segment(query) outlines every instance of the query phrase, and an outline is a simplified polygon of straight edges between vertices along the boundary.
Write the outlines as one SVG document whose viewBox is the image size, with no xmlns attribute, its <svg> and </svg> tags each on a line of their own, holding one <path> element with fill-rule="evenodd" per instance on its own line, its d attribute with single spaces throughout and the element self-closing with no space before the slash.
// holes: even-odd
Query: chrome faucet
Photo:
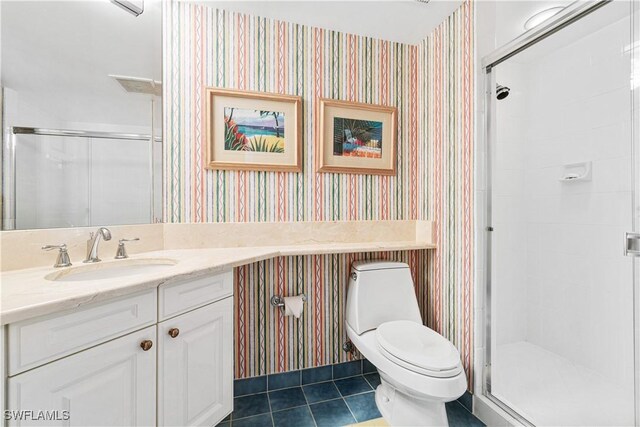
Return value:
<svg viewBox="0 0 640 427">
<path fill-rule="evenodd" d="M 54 263 L 54 268 L 67 267 L 72 265 L 67 251 L 67 247 L 64 243 L 60 245 L 45 245 L 40 248 L 47 251 L 55 249 L 59 250 L 57 259 L 55 265 Z"/>
<path fill-rule="evenodd" d="M 100 227 L 95 233 L 91 233 L 90 238 L 87 242 L 87 254 L 86 259 L 82 262 L 87 263 L 93 263 L 101 261 L 98 256 L 98 247 L 101 237 L 106 241 L 111 240 L 111 233 L 108 229 L 104 227 Z"/>
</svg>

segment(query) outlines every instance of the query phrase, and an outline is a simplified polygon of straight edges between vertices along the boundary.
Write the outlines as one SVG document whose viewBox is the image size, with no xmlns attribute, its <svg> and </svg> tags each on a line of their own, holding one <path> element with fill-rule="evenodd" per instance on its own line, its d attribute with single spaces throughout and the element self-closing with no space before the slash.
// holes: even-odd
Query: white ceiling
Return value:
<svg viewBox="0 0 640 427">
<path fill-rule="evenodd" d="M 524 25 L 527 20 L 536 14 L 552 7 L 566 7 L 575 0 L 518 0 L 516 1 L 499 1 L 495 2 L 495 14 L 497 47 L 501 46 L 516 38 L 525 32 Z"/>
<path fill-rule="evenodd" d="M 196 3 L 220 9 L 249 14 L 294 23 L 409 44 L 416 44 L 424 39 L 462 4 L 462 0 L 432 0 L 426 3 L 415 0 L 359 1 L 306 0 L 292 1 L 276 1 L 272 0 L 254 1 L 234 1 L 190 0 Z"/>
<path fill-rule="evenodd" d="M 528 64 L 537 61 L 542 57 L 554 53 L 563 48 L 579 41 L 585 37 L 601 31 L 611 24 L 622 19 L 628 19 L 630 6 L 627 0 L 616 0 L 606 5 L 569 26 L 557 32 L 551 37 L 545 39 L 514 56 L 510 61 L 524 64 Z M 619 46 L 621 52 L 626 46 Z"/>
</svg>

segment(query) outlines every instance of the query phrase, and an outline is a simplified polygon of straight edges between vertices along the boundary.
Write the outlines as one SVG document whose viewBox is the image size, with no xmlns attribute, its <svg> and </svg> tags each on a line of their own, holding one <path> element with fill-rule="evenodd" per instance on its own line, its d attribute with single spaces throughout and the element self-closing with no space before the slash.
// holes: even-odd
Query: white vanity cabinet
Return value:
<svg viewBox="0 0 640 427">
<path fill-rule="evenodd" d="M 49 315 L 10 324 L 2 328 L 6 345 L 2 354 L 8 358 L 0 394 L 8 412 L 3 414 L 6 425 L 105 425 L 114 426 L 215 425 L 231 412 L 233 401 L 233 273 L 229 272 L 162 285 L 142 292 Z M 39 411 L 58 419 L 36 420 Z M 23 420 L 7 419 L 22 415 Z"/>
<path fill-rule="evenodd" d="M 214 426 L 232 411 L 233 397 L 233 322 L 232 318 L 233 306 L 233 297 L 228 297 L 222 300 L 162 322 L 158 325 L 158 367 L 159 371 L 158 394 L 158 424 L 168 426 Z"/>
<path fill-rule="evenodd" d="M 156 350 L 154 346 L 145 351 L 139 346 L 143 342 L 155 343 L 156 327 L 152 326 L 10 378 L 8 410 L 22 410 L 47 411 L 54 414 L 54 420 L 48 421 L 28 419 L 23 421 L 11 420 L 8 425 L 63 425 L 86 426 L 94 425 L 115 426 L 125 426 L 129 425 L 150 426 L 155 425 L 156 393 Z M 65 415 L 63 411 L 68 411 L 68 421 Z M 28 418 L 38 418 L 34 415 Z"/>
</svg>

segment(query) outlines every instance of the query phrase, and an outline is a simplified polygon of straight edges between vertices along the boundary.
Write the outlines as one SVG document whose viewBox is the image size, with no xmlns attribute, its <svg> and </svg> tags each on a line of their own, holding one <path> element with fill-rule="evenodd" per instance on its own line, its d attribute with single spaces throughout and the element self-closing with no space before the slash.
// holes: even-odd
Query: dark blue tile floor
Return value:
<svg viewBox="0 0 640 427">
<path fill-rule="evenodd" d="M 234 412 L 218 425 L 222 427 L 335 427 L 358 423 L 381 417 L 375 403 L 375 389 L 381 382 L 374 366 L 367 362 L 356 361 L 342 364 L 247 379 L 237 380 L 234 387 Z M 484 425 L 458 400 L 446 404 L 450 427 L 480 427 Z"/>
</svg>

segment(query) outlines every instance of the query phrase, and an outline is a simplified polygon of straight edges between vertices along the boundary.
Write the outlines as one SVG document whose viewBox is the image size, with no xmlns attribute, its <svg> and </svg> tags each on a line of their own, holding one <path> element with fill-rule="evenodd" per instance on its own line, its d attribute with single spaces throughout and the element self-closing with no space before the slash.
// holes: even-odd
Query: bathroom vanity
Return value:
<svg viewBox="0 0 640 427">
<path fill-rule="evenodd" d="M 6 425 L 43 425 L 41 421 L 15 420 L 16 416 L 37 417 L 39 411 L 54 419 L 48 424 L 65 425 L 69 416 L 73 425 L 216 425 L 233 410 L 234 336 L 234 268 L 278 257 L 297 255 L 424 249 L 434 248 L 430 221 L 373 221 L 281 224 L 162 224 L 108 227 L 115 238 L 100 244 L 101 262 L 85 263 L 87 228 L 3 232 L 0 319 L 0 345 L 4 363 L 0 363 L 1 376 L 0 402 Z M 38 250 L 46 242 L 66 243 L 71 266 L 57 268 L 55 253 Z M 113 254 L 119 253 L 117 238 L 138 235 L 140 243 L 131 246 L 129 259 L 113 259 Z M 10 411 L 35 411 L 29 415 Z"/>
<path fill-rule="evenodd" d="M 78 308 L 9 324 L 6 328 L 7 382 L 7 411 L 33 410 L 54 412 L 55 424 L 63 425 L 67 416 L 77 425 L 215 425 L 231 412 L 233 395 L 233 272 L 228 270 L 221 273 L 169 284 L 161 283 L 155 288 L 103 302 L 83 305 Z M 8 425 L 31 425 L 29 421 L 7 420 Z"/>
</svg>

